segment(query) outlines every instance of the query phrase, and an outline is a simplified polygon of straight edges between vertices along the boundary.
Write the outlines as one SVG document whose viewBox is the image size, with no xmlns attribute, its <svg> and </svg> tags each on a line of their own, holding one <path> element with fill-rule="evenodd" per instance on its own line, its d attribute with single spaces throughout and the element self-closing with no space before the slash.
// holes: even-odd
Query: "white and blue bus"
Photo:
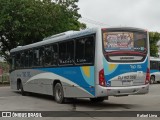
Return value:
<svg viewBox="0 0 160 120">
<path fill-rule="evenodd" d="M 160 58 L 150 57 L 150 83 L 152 84 L 156 82 L 160 82 Z"/>
<path fill-rule="evenodd" d="M 95 28 L 78 31 L 71 31 L 51 36 L 46 38 L 42 41 L 24 46 L 18 47 L 11 50 L 12 65 L 11 67 L 10 80 L 11 88 L 15 90 L 21 90 L 22 96 L 27 92 L 31 92 L 43 94 L 52 95 L 55 97 L 56 102 L 60 103 L 64 102 L 68 98 L 90 98 L 91 101 L 96 101 L 100 102 L 109 97 L 107 96 L 124 96 L 136 94 L 144 94 L 148 93 L 149 87 L 150 78 L 149 67 L 149 43 L 148 32 L 142 29 L 126 27 L 122 28 Z"/>
</svg>

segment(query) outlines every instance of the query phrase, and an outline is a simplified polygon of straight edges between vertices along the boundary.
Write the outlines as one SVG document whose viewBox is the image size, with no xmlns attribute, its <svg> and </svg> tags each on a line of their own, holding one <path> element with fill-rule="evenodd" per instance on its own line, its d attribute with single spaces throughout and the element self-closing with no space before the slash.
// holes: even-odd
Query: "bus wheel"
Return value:
<svg viewBox="0 0 160 120">
<path fill-rule="evenodd" d="M 57 103 L 64 103 L 65 100 L 64 95 L 63 88 L 61 84 L 59 83 L 57 83 L 54 88 L 54 96 Z"/>
<path fill-rule="evenodd" d="M 153 84 L 155 81 L 155 77 L 153 76 L 151 76 L 150 80 L 150 84 Z"/>
<path fill-rule="evenodd" d="M 90 101 L 93 102 L 102 102 L 106 99 L 104 97 L 100 97 L 98 98 L 90 98 Z"/>
<path fill-rule="evenodd" d="M 23 88 L 22 82 L 21 81 L 20 86 L 22 96 L 25 96 L 26 94 Z"/>
</svg>

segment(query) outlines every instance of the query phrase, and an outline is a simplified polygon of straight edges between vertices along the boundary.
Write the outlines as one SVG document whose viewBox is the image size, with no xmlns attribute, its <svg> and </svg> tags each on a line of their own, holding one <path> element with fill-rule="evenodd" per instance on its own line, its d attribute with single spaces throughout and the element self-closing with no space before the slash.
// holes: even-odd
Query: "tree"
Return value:
<svg viewBox="0 0 160 120">
<path fill-rule="evenodd" d="M 0 0 L 0 46 L 1 44 L 0 51 L 1 49 L 0 54 L 4 56 L 7 61 L 9 57 L 9 51 L 13 48 L 24 45 L 40 41 L 45 37 L 62 32 L 70 30 L 77 30 L 82 29 L 86 27 L 85 24 L 79 22 L 78 20 L 81 16 L 78 12 L 79 7 L 75 4 L 79 1 L 77 0 Z"/>
<path fill-rule="evenodd" d="M 158 56 L 158 48 L 157 43 L 160 39 L 160 33 L 156 32 L 151 32 L 149 33 L 150 47 L 150 55 L 156 57 Z"/>
</svg>

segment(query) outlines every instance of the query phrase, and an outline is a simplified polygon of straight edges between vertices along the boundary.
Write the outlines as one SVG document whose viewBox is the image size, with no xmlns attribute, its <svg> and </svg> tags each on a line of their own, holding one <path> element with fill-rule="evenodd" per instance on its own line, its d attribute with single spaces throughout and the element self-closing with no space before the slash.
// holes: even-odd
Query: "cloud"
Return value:
<svg viewBox="0 0 160 120">
<path fill-rule="evenodd" d="M 79 0 L 79 2 L 78 4 L 80 9 L 79 12 L 82 16 L 83 18 L 87 18 L 98 22 L 97 24 L 100 22 L 106 24 L 108 27 L 113 26 L 127 26 L 143 28 L 147 29 L 150 31 L 156 31 L 160 32 L 160 0 Z M 86 22 L 89 27 L 94 26 L 95 26 L 96 22 L 93 25 L 93 21 L 91 24 L 91 21 L 87 21 L 84 19 L 81 20 L 84 22 Z"/>
</svg>

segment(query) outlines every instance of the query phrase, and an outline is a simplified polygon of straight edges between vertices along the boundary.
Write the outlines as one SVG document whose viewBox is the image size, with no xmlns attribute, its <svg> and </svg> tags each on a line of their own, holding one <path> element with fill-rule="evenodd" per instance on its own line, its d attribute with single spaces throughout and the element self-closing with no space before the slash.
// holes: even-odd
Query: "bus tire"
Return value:
<svg viewBox="0 0 160 120">
<path fill-rule="evenodd" d="M 55 100 L 56 102 L 61 104 L 64 103 L 65 100 L 64 95 L 63 88 L 61 84 L 60 83 L 56 83 L 56 85 L 54 87 L 54 94 Z"/>
<path fill-rule="evenodd" d="M 154 84 L 155 82 L 155 76 L 152 75 L 150 79 L 150 84 Z"/>
<path fill-rule="evenodd" d="M 22 82 L 21 81 L 20 86 L 22 96 L 25 96 L 26 94 L 23 88 Z"/>
<path fill-rule="evenodd" d="M 106 99 L 103 97 L 99 97 L 97 98 L 90 98 L 90 101 L 95 103 L 102 102 Z"/>
</svg>

